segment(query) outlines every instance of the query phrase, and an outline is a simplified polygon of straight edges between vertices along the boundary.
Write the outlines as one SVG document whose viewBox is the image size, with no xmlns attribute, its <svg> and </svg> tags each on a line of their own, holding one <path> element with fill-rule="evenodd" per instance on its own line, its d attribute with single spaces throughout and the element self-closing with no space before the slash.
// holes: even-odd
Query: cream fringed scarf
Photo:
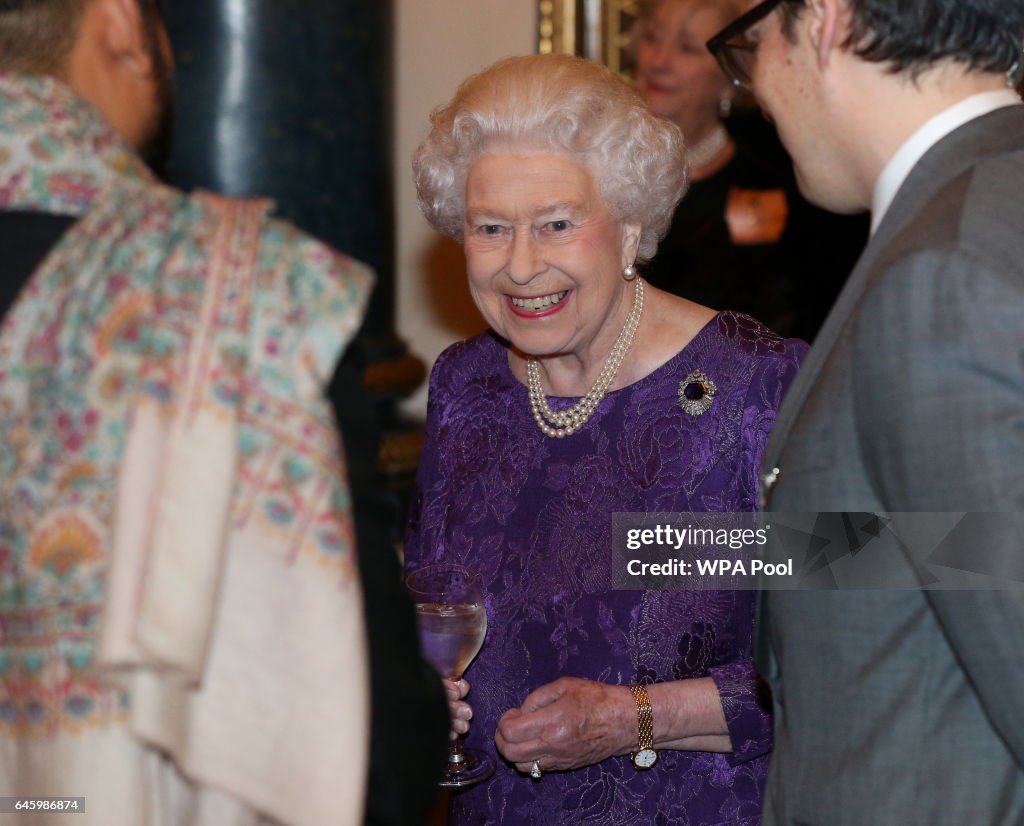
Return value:
<svg viewBox="0 0 1024 826">
<path fill-rule="evenodd" d="M 0 772 L 5 794 L 86 797 L 78 824 L 228 826 L 275 821 L 313 826 L 361 822 L 368 732 L 366 653 L 347 484 L 331 416 L 321 393 L 339 352 L 358 326 L 371 278 L 366 269 L 266 216 L 268 204 L 184 195 L 156 184 L 91 107 L 56 82 L 0 73 L 0 209 L 36 210 L 82 216 L 35 273 L 0 329 Z M 0 814 L 0 823 L 52 822 Z"/>
</svg>

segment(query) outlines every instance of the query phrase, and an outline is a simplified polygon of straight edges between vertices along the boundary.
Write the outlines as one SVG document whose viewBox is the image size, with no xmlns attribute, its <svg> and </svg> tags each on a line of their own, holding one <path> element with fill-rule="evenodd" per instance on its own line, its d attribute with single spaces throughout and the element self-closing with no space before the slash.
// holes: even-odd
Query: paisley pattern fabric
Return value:
<svg viewBox="0 0 1024 826">
<path fill-rule="evenodd" d="M 352 818 L 358 817 L 363 777 L 341 744 L 308 748 L 324 739 L 365 740 L 365 656 L 348 489 L 333 420 L 321 391 L 341 350 L 359 323 L 371 281 L 369 270 L 267 216 L 271 204 L 186 195 L 158 184 L 97 111 L 57 81 L 0 73 L 0 208 L 66 214 L 79 219 L 36 271 L 0 329 L 0 629 L 0 771 L 22 795 L 89 794 L 89 823 L 179 822 L 154 808 L 154 782 L 139 775 L 146 754 L 168 754 L 196 787 L 210 786 L 238 797 L 245 808 L 289 822 L 318 824 L 338 815 L 336 775 L 351 772 Z M 350 683 L 351 706 L 310 702 L 303 685 Z M 299 702 L 305 713 L 282 717 L 283 703 Z M 268 760 L 262 742 L 275 742 L 281 758 Z"/>
<path fill-rule="evenodd" d="M 467 672 L 474 715 L 467 744 L 494 753 L 499 767 L 491 780 L 452 796 L 453 824 L 757 824 L 771 743 L 771 724 L 760 698 L 751 659 L 752 592 L 611 591 L 611 521 L 613 512 L 674 511 L 746 512 L 755 509 L 759 461 L 780 402 L 807 348 L 802 342 L 781 339 L 747 316 L 721 312 L 676 356 L 636 384 L 608 394 L 580 432 L 561 441 L 543 436 L 531 418 L 527 390 L 510 372 L 505 346 L 488 334 L 451 347 L 438 360 L 432 372 L 426 441 L 405 551 L 408 568 L 439 560 L 460 561 L 481 573 L 487 590 L 488 633 L 480 654 Z M 536 688 L 566 674 L 621 685 L 711 676 L 719 689 L 735 751 L 728 755 L 663 751 L 655 768 L 640 774 L 626 755 L 569 773 L 546 773 L 540 783 L 518 773 L 496 754 L 493 739 L 498 718 Z M 711 408 L 699 417 L 683 412 L 679 398 L 680 383 L 699 368 L 718 386 Z M 568 406 L 573 400 L 551 398 L 552 408 Z"/>
</svg>

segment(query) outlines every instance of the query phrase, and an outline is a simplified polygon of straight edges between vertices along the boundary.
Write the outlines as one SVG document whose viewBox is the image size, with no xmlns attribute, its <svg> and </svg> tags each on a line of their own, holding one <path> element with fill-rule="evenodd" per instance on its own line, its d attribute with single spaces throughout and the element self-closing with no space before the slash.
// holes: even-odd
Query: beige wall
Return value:
<svg viewBox="0 0 1024 826">
<path fill-rule="evenodd" d="M 417 212 L 410 168 L 411 156 L 427 128 L 429 111 L 449 99 L 460 80 L 503 56 L 535 52 L 536 0 L 395 0 L 396 93 L 395 98 L 396 273 L 397 333 L 429 367 L 445 346 L 484 328 L 467 292 L 461 247 L 437 235 Z M 426 385 L 402 407 L 411 415 L 424 416 L 426 407 Z"/>
</svg>

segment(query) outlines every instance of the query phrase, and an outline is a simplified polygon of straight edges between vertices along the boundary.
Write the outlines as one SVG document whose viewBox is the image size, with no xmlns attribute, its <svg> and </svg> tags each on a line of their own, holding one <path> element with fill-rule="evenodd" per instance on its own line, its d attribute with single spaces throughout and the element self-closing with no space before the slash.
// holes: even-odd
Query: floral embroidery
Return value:
<svg viewBox="0 0 1024 826">
<path fill-rule="evenodd" d="M 99 326 L 95 338 L 96 353 L 102 357 L 116 351 L 120 352 L 142 348 L 145 324 L 152 314 L 152 298 L 146 294 L 137 293 L 121 297 L 112 306 Z"/>
<path fill-rule="evenodd" d="M 806 346 L 781 340 L 749 318 L 722 312 L 679 354 L 636 384 L 608 394 L 587 424 L 569 440 L 546 440 L 531 419 L 526 389 L 510 374 L 505 347 L 487 335 L 452 346 L 437 360 L 431 379 L 427 437 L 404 551 L 410 567 L 441 559 L 463 562 L 480 572 L 487 589 L 488 633 L 481 652 L 468 669 L 474 717 L 468 737 L 470 745 L 493 751 L 496 725 L 504 711 L 520 706 L 529 691 L 566 674 L 620 684 L 711 676 L 718 686 L 737 753 L 729 756 L 664 750 L 653 771 L 639 774 L 624 756 L 573 772 L 551 772 L 535 784 L 500 760 L 493 779 L 453 796 L 451 823 L 596 824 L 702 823 L 754 825 L 758 820 L 771 734 L 767 710 L 759 705 L 750 652 L 754 596 L 749 592 L 611 591 L 611 514 L 617 511 L 750 511 L 757 497 L 757 463 L 784 389 L 792 379 Z M 700 365 L 716 379 L 715 415 L 690 416 L 679 407 L 679 382 Z"/>
<path fill-rule="evenodd" d="M 84 512 L 72 511 L 54 514 L 42 524 L 31 540 L 28 558 L 31 565 L 38 570 L 47 572 L 61 579 L 65 579 L 72 575 L 78 566 L 102 559 L 102 544 L 100 530 L 92 524 Z"/>
<path fill-rule="evenodd" d="M 54 80 L 0 73 L 0 209 L 34 210 L 80 217 L 37 270 L 0 328 L 0 575 L 0 733 L 40 736 L 123 721 L 126 696 L 91 669 L 104 605 L 105 573 L 114 522 L 115 483 L 133 412 L 148 404 L 163 414 L 186 408 L 238 416 L 240 449 L 232 512 L 235 522 L 281 532 L 287 563 L 325 567 L 343 588 L 352 582 L 354 567 L 350 504 L 331 416 L 320 391 L 344 342 L 355 332 L 372 278 L 365 268 L 265 215 L 270 204 L 252 203 L 233 209 L 209 194 L 189 197 L 160 185 L 92 107 Z M 253 275 L 224 281 L 223 292 L 207 302 L 209 275 L 217 267 Z M 183 372 L 193 365 L 200 380 L 183 390 Z M 225 232 L 228 220 L 239 220 L 237 231 Z M 213 316 L 199 323 L 205 307 Z"/>
</svg>

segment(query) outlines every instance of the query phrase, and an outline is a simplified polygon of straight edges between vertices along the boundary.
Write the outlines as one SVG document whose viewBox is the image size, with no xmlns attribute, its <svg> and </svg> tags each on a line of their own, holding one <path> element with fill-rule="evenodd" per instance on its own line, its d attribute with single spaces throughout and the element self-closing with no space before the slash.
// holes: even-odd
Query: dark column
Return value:
<svg viewBox="0 0 1024 826">
<path fill-rule="evenodd" d="M 367 358 L 366 382 L 378 397 L 381 420 L 387 430 L 394 426 L 394 402 L 422 382 L 425 367 L 409 353 L 394 333 L 394 261 L 392 191 L 392 8 L 390 0 L 176 0 L 163 4 L 165 21 L 174 47 L 177 69 L 176 131 L 169 169 L 170 182 L 186 190 L 200 187 L 235 196 L 270 196 L 277 201 L 277 214 L 375 268 L 379 280 L 360 339 Z"/>
</svg>

